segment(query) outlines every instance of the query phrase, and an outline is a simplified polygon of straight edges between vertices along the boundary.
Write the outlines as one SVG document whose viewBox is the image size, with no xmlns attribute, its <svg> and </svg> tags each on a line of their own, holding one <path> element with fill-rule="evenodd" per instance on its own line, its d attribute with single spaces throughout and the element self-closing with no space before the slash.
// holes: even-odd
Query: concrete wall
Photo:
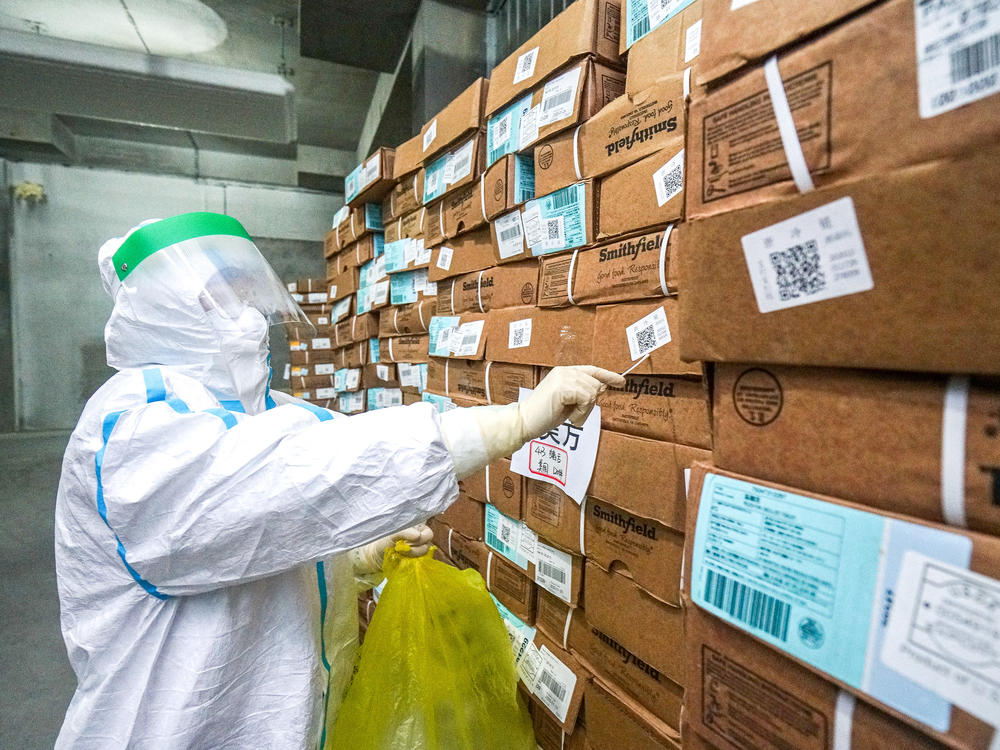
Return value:
<svg viewBox="0 0 1000 750">
<path fill-rule="evenodd" d="M 0 418 L 13 411 L 13 425 L 0 423 L 0 430 L 40 430 L 72 428 L 88 398 L 112 373 L 105 363 L 103 329 L 112 304 L 103 290 L 96 265 L 97 250 L 108 237 L 118 236 L 144 219 L 200 210 L 225 212 L 241 220 L 282 279 L 324 274 L 321 241 L 341 200 L 337 196 L 290 189 L 215 183 L 183 178 L 43 164 L 7 163 L 6 187 L 27 179 L 44 185 L 47 201 L 34 205 L 15 201 L 9 212 L 9 306 L 5 305 L 3 279 L 0 283 L 0 354 L 3 350 L 3 319 L 9 309 L 13 358 L 13 388 L 0 371 Z M 275 359 L 275 372 L 280 376 L 284 359 Z M 4 261 L 4 244 L 0 238 L 0 271 Z M 284 343 L 280 334 L 275 337 L 275 351 Z M 0 226 L 5 213 L 0 202 Z"/>
</svg>

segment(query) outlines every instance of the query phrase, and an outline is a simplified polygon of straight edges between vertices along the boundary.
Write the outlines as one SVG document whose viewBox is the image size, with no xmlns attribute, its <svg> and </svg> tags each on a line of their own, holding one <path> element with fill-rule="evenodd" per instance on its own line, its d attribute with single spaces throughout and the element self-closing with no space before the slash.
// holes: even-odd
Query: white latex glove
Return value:
<svg viewBox="0 0 1000 750">
<path fill-rule="evenodd" d="M 394 547 L 398 540 L 404 541 L 409 547 L 409 551 L 400 551 L 401 555 L 407 557 L 420 557 L 428 552 L 433 536 L 431 529 L 424 523 L 405 529 L 393 535 L 372 542 L 358 550 L 358 561 L 363 572 L 373 572 L 381 570 L 385 552 L 389 549 Z"/>
<path fill-rule="evenodd" d="M 453 458 L 458 478 L 464 478 L 501 457 L 510 455 L 527 442 L 562 424 L 567 419 L 577 426 L 581 426 L 589 415 L 599 395 L 610 386 L 625 387 L 625 378 L 615 373 L 593 366 L 554 367 L 525 401 L 503 406 L 474 407 L 450 410 L 441 415 L 442 431 Z"/>
</svg>

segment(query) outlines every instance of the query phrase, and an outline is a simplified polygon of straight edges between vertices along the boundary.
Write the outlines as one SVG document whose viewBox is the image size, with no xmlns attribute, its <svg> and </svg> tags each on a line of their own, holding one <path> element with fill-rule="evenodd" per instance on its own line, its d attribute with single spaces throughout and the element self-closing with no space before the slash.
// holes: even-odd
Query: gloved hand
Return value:
<svg viewBox="0 0 1000 750">
<path fill-rule="evenodd" d="M 580 427 L 589 415 L 598 397 L 609 386 L 624 387 L 625 379 L 616 373 L 592 366 L 554 367 L 525 401 L 503 406 L 474 407 L 450 410 L 441 415 L 442 431 L 452 456 L 459 479 L 472 474 L 498 458 L 512 454 L 527 442 L 558 426 L 567 420 Z"/>
<path fill-rule="evenodd" d="M 430 528 L 424 524 L 419 524 L 370 543 L 357 550 L 357 564 L 362 574 L 376 572 L 381 570 L 385 552 L 396 545 L 397 540 L 402 540 L 409 546 L 409 550 L 400 552 L 401 556 L 412 557 L 420 557 L 428 552 L 433 535 Z"/>
</svg>

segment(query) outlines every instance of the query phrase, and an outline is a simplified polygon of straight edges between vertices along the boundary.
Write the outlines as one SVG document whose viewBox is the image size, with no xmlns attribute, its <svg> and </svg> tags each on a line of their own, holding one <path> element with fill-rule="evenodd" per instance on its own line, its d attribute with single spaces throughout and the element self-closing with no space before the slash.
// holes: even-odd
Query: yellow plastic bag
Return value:
<svg viewBox="0 0 1000 750">
<path fill-rule="evenodd" d="M 419 558 L 406 558 L 389 549 L 383 566 L 387 579 L 362 646 L 359 665 L 325 750 L 536 750 L 531 719 L 518 693 L 514 660 L 507 632 L 480 575 L 474 570 L 461 571 L 433 559 L 431 552 Z"/>
</svg>

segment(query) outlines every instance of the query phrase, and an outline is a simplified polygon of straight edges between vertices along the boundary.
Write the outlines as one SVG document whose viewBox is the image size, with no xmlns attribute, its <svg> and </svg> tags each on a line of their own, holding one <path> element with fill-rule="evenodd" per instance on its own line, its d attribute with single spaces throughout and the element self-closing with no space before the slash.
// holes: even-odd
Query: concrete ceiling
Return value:
<svg viewBox="0 0 1000 750">
<path fill-rule="evenodd" d="M 17 95 L 0 97 L 0 156 L 15 159 L 39 159 L 236 179 L 256 175 L 259 181 L 341 190 L 343 176 L 356 163 L 359 138 L 379 76 L 375 70 L 299 56 L 298 0 L 0 0 L 0 79 L 17 82 Z M 145 106 L 149 92 L 191 110 L 179 120 L 167 115 L 165 107 Z M 288 127 L 263 126 L 283 104 L 282 86 L 288 91 Z M 129 90 L 137 64 L 156 86 Z M 204 116 L 214 101 L 220 103 L 218 117 Z M 27 35 L 42 37 L 33 45 Z M 50 78 L 67 83 L 60 88 Z"/>
</svg>

